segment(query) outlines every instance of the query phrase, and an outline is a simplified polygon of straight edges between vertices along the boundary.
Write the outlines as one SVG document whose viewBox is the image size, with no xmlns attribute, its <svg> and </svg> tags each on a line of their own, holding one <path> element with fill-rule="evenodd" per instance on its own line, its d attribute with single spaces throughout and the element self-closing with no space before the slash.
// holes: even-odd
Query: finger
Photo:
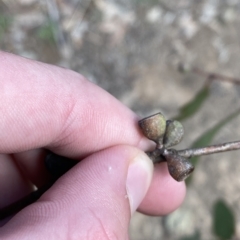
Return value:
<svg viewBox="0 0 240 240">
<path fill-rule="evenodd" d="M 52 188 L 42 196 L 38 202 L 26 208 L 18 214 L 7 224 L 1 230 L 1 236 L 7 236 L 11 239 L 18 235 L 18 239 L 23 239 L 27 236 L 33 239 L 57 239 L 59 235 L 63 239 L 127 239 L 127 231 L 131 215 L 136 209 L 142 200 L 148 189 L 152 177 L 153 167 L 152 163 L 146 155 L 138 149 L 126 146 L 113 147 L 92 155 L 78 164 L 66 174 L 56 182 Z"/>
<path fill-rule="evenodd" d="M 59 154 L 75 158 L 82 157 L 107 147 L 119 144 L 127 144 L 137 146 L 143 149 L 147 147 L 144 139 L 138 129 L 136 115 L 105 91 L 90 82 L 85 80 L 82 76 L 72 71 L 33 61 L 2 52 L 0 55 L 0 73 L 2 86 L 0 89 L 0 97 L 2 117 L 0 119 L 0 142 L 1 140 L 0 152 L 9 153 L 25 151 L 31 149 L 47 146 Z"/>
<path fill-rule="evenodd" d="M 143 213 L 150 215 L 165 215 L 179 207 L 183 200 L 185 196 L 186 188 L 185 190 L 185 185 L 183 182 L 179 183 L 169 176 L 167 165 L 164 163 L 160 164 L 156 164 L 154 170 L 152 182 L 147 193 L 138 210 Z M 20 156 L 27 155 L 27 154 L 32 155 L 37 155 L 32 151 L 26 153 L 20 154 Z M 41 177 L 41 182 L 43 183 L 45 177 Z M 13 191 L 15 191 L 15 187 L 9 188 Z M 165 199 L 169 199 L 166 203 Z M 46 178 L 45 181 L 46 183 L 48 178 Z M 29 168 L 29 166 L 26 167 Z M 42 185 L 36 185 L 41 186 Z"/>
<path fill-rule="evenodd" d="M 14 211 L 14 206 L 10 207 L 12 203 L 16 204 L 18 201 L 18 205 L 20 208 L 20 202 L 23 198 L 28 196 L 34 190 L 35 186 L 39 188 L 48 183 L 50 179 L 50 175 L 44 165 L 44 158 L 46 154 L 43 150 L 37 149 L 17 154 L 9 155 L 0 154 L 0 192 L 2 193 L 0 197 L 0 218 L 2 219 L 4 215 L 4 211 L 9 212 L 8 215 L 12 215 L 5 207 L 9 207 Z M 0 221 L 0 226 L 6 222 L 4 221 Z"/>
<path fill-rule="evenodd" d="M 92 84 L 76 73 L 70 71 L 44 64 L 35 62 L 8 54 L 0 53 L 0 62 L 2 67 L 0 70 L 3 86 L 0 90 L 0 98 L 2 105 L 2 117 L 0 120 L 0 139 L 1 140 L 0 152 L 17 152 L 40 147 L 47 146 L 58 153 L 69 157 L 80 158 L 91 153 L 113 145 L 124 144 L 134 145 L 146 150 L 147 145 L 138 129 L 136 125 L 137 119 L 134 114 L 106 92 Z M 152 209 L 158 206 L 152 204 Z M 157 185 L 153 185 L 153 192 Z M 156 181 L 161 181 L 161 177 Z M 174 188 L 174 184 L 170 185 Z"/>
<path fill-rule="evenodd" d="M 16 165 L 14 161 L 9 155 L 5 155 L 1 154 L 0 157 L 0 192 L 1 190 L 0 199 L 0 209 L 1 209 L 25 196 L 33 190 L 33 187 L 23 175 L 19 169 Z"/>
<path fill-rule="evenodd" d="M 42 186 L 51 179 L 50 173 L 47 170 L 45 165 L 44 160 L 46 156 L 46 150 L 42 149 L 33 149 L 35 150 L 31 150 L 19 153 L 13 154 L 14 159 L 16 164 L 18 165 L 25 177 L 31 181 L 32 183 L 38 187 Z"/>
<path fill-rule="evenodd" d="M 178 182 L 172 178 L 169 174 L 168 168 L 166 163 L 162 163 L 160 164 L 155 164 L 153 177 L 151 185 L 144 199 L 138 209 L 141 212 L 149 215 L 153 215 L 157 216 L 164 215 L 168 214 L 173 211 L 181 205 L 184 199 L 186 192 L 186 187 L 184 182 Z"/>
</svg>

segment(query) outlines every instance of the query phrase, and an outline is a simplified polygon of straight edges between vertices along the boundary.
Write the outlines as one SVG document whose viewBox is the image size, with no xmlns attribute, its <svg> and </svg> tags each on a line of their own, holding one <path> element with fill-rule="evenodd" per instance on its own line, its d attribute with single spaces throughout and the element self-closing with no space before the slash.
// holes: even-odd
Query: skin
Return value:
<svg viewBox="0 0 240 240">
<path fill-rule="evenodd" d="M 129 223 L 131 217 L 129 201 L 121 197 L 126 191 L 126 181 L 128 168 L 132 160 L 150 147 L 151 143 L 143 137 L 137 125 L 138 117 L 129 109 L 104 90 L 88 81 L 78 73 L 65 69 L 33 61 L 9 54 L 0 52 L 0 76 L 1 80 L 0 97 L 1 116 L 0 121 L 0 192 L 0 209 L 32 192 L 32 183 L 39 187 L 48 182 L 49 176 L 44 166 L 45 149 L 49 149 L 58 154 L 81 161 L 72 169 L 58 180 L 37 202 L 27 207 L 9 220 L 3 221 L 0 230 L 0 239 L 124 239 L 128 239 L 127 235 Z M 137 210 L 150 215 L 162 215 L 172 212 L 182 203 L 185 195 L 185 185 L 174 180 L 170 177 L 165 162 L 154 167 L 152 180 L 147 192 Z M 104 173 L 106 165 L 113 167 L 114 173 L 110 176 Z"/>
</svg>

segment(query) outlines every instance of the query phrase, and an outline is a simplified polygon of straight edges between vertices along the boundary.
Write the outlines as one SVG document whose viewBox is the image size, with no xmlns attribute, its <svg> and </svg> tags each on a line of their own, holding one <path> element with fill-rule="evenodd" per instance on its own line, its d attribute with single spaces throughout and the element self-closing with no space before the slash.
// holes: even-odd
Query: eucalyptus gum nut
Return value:
<svg viewBox="0 0 240 240">
<path fill-rule="evenodd" d="M 179 155 L 176 151 L 170 150 L 169 151 L 165 156 L 164 154 L 164 156 L 167 162 L 169 172 L 172 177 L 177 181 L 183 181 L 194 171 L 194 167 L 191 162 L 187 159 Z"/>
<path fill-rule="evenodd" d="M 167 124 L 165 134 L 163 139 L 163 143 L 166 149 L 170 147 L 178 144 L 182 139 L 184 134 L 184 130 L 182 125 L 179 121 L 173 120 L 167 120 Z"/>
<path fill-rule="evenodd" d="M 162 144 L 164 133 L 165 135 L 166 125 L 166 120 L 164 116 L 160 113 L 158 113 L 153 115 L 152 115 L 143 119 L 139 121 L 139 125 L 144 135 L 145 136 L 149 139 L 152 140 L 158 144 Z"/>
</svg>

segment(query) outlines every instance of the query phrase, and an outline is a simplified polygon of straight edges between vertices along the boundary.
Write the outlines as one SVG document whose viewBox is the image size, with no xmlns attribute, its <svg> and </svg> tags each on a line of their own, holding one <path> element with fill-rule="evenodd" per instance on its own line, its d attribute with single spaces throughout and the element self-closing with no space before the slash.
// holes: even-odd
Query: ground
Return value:
<svg viewBox="0 0 240 240">
<path fill-rule="evenodd" d="M 28 0 L 0 0 L 0 43 L 1 49 L 16 54 L 49 63 L 70 68 L 84 75 L 91 81 L 101 86 L 142 117 L 160 111 L 169 118 L 177 115 L 180 107 L 194 97 L 204 84 L 207 79 L 192 72 L 183 73 L 179 71 L 179 64 L 190 68 L 197 67 L 207 72 L 212 72 L 238 78 L 240 74 L 239 64 L 240 60 L 240 2 L 236 0 L 134 0 L 130 1 L 122 0 L 50 0 L 46 1 Z M 129 232 L 132 240 L 153 240 L 162 239 L 177 240 L 184 236 L 192 235 L 199 231 L 202 240 L 216 239 L 212 232 L 212 206 L 216 200 L 223 199 L 234 210 L 236 222 L 236 239 L 240 239 L 240 175 L 240 153 L 236 151 L 207 157 L 202 157 L 195 171 L 193 180 L 188 189 L 186 198 L 182 207 L 170 215 L 163 217 L 149 217 L 136 213 L 132 220 Z M 208 99 L 194 116 L 183 122 L 185 130 L 185 137 L 180 147 L 188 147 L 201 134 L 225 117 L 239 108 L 240 87 L 230 83 L 215 81 L 211 84 L 211 93 Z M 239 117 L 236 117 L 218 133 L 213 142 L 218 143 L 240 139 Z"/>
</svg>

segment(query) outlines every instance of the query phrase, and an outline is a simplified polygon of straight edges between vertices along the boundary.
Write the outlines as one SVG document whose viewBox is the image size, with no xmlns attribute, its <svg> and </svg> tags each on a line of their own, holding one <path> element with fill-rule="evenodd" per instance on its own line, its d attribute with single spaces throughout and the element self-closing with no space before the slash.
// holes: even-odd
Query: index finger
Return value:
<svg viewBox="0 0 240 240">
<path fill-rule="evenodd" d="M 137 117 L 134 113 L 105 91 L 87 80 L 79 74 L 73 71 L 30 60 L 10 54 L 1 52 L 0 55 L 0 77 L 1 81 L 0 96 L 1 110 L 2 116 L 0 119 L 0 152 L 5 153 L 10 153 L 19 152 L 35 148 L 46 147 L 61 155 L 76 158 L 82 157 L 110 146 L 122 144 L 134 145 L 143 149 L 146 144 L 137 126 Z"/>
</svg>

